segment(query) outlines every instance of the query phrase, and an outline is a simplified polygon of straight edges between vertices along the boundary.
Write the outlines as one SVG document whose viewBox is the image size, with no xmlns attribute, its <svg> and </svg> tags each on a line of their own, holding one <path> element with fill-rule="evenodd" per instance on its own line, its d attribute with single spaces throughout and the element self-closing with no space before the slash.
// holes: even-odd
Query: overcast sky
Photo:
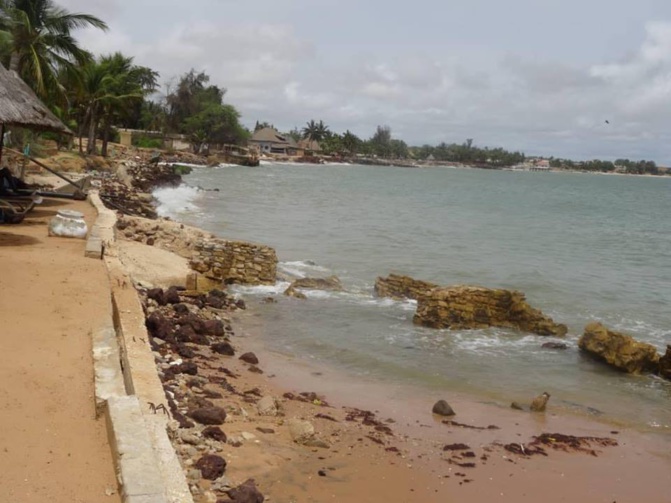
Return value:
<svg viewBox="0 0 671 503">
<path fill-rule="evenodd" d="M 367 139 L 379 123 L 391 126 L 393 136 L 411 144 L 453 142 L 473 138 L 478 145 L 499 146 L 532 154 L 577 158 L 647 158 L 671 166 L 671 2 L 667 0 L 351 0 L 55 0 L 71 11 L 96 14 L 110 25 L 108 33 L 92 30 L 76 32 L 83 45 L 97 54 L 118 51 L 134 56 L 136 63 L 157 69 L 166 85 L 191 68 L 208 73 L 214 83 L 228 90 L 225 100 L 241 110 L 243 123 L 252 128 L 256 120 L 272 122 L 280 131 L 303 126 L 309 119 L 322 120 L 338 133 L 348 129 Z"/>
</svg>

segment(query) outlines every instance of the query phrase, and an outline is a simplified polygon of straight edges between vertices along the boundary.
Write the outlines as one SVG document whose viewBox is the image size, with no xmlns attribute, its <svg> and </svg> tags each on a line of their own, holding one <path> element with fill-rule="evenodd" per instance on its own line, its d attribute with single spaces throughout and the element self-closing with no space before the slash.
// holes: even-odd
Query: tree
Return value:
<svg viewBox="0 0 671 503">
<path fill-rule="evenodd" d="M 250 133 L 239 124 L 240 113 L 232 106 L 224 104 L 223 100 L 226 90 L 215 85 L 208 85 L 210 77 L 203 72 L 197 73 L 193 69 L 182 76 L 174 92 L 170 92 L 166 98 L 168 109 L 168 123 L 170 130 L 189 135 L 194 151 L 200 151 L 204 144 L 215 144 L 240 143 L 247 139 Z"/>
<path fill-rule="evenodd" d="M 101 125 L 103 138 L 102 155 L 107 155 L 107 147 L 111 127 L 114 122 L 120 120 L 132 112 L 137 105 L 142 103 L 143 97 L 156 90 L 158 73 L 146 67 L 133 65 L 133 57 L 127 57 L 120 53 L 115 53 L 87 63 L 77 72 L 70 72 L 66 81 L 74 91 L 73 101 L 85 112 L 80 119 L 80 149 L 84 124 L 88 125 L 88 141 L 87 154 L 94 154 L 96 150 L 96 139 Z"/>
<path fill-rule="evenodd" d="M 311 141 L 315 141 L 320 142 L 326 138 L 328 133 L 330 132 L 328 126 L 325 125 L 321 119 L 318 123 L 311 119 L 306 125 L 303 129 L 303 138 Z"/>
<path fill-rule="evenodd" d="M 249 137 L 249 132 L 239 124 L 240 113 L 231 105 L 227 105 L 211 103 L 201 111 L 185 120 L 184 125 L 185 132 L 190 136 L 191 143 L 195 152 L 200 152 L 205 145 L 218 144 L 234 144 L 241 143 Z"/>
<path fill-rule="evenodd" d="M 91 26 L 104 30 L 108 27 L 102 20 L 89 14 L 73 13 L 55 5 L 51 0 L 3 0 L 0 4 L 0 29 L 4 32 L 5 46 L 9 53 L 9 69 L 18 73 L 41 97 L 46 98 L 50 94 L 64 94 L 64 89 L 58 85 L 57 77 L 60 67 L 86 64 L 92 57 L 89 52 L 81 48 L 70 33 L 76 29 Z"/>
<path fill-rule="evenodd" d="M 342 143 L 344 148 L 351 154 L 356 154 L 359 148 L 362 140 L 348 130 L 344 134 L 342 138 Z"/>
<path fill-rule="evenodd" d="M 256 132 L 262 129 L 268 128 L 275 129 L 273 125 L 267 122 L 262 122 L 256 121 L 254 132 Z"/>
<path fill-rule="evenodd" d="M 375 133 L 370 141 L 373 152 L 379 157 L 386 158 L 390 156 L 391 152 L 391 128 L 388 126 L 384 126 L 378 125 Z"/>
</svg>

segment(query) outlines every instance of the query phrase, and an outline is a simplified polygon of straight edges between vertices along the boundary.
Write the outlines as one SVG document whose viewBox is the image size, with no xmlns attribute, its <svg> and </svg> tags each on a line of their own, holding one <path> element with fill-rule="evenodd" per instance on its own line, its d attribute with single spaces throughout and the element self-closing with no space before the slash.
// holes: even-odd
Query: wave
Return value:
<svg viewBox="0 0 671 503">
<path fill-rule="evenodd" d="M 281 271 L 282 272 L 290 276 L 298 278 L 302 278 L 306 277 L 312 273 L 317 273 L 321 274 L 330 272 L 329 269 L 318 265 L 311 261 L 307 260 L 305 261 L 294 261 L 282 262 L 278 265 Z"/>
<path fill-rule="evenodd" d="M 167 187 L 155 189 L 152 194 L 154 198 L 158 201 L 157 210 L 158 215 L 164 217 L 176 217 L 184 213 L 195 212 L 199 209 L 194 202 L 200 197 L 200 189 L 183 184 L 177 187 Z"/>
</svg>

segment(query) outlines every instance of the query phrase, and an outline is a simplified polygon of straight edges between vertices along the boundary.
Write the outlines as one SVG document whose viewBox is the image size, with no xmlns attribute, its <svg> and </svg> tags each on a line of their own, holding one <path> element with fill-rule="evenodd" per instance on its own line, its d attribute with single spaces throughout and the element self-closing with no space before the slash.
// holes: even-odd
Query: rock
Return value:
<svg viewBox="0 0 671 503">
<path fill-rule="evenodd" d="M 219 442 L 226 443 L 227 437 L 225 433 L 217 426 L 208 426 L 202 430 L 202 434 L 204 438 L 212 439 Z"/>
<path fill-rule="evenodd" d="M 159 312 L 153 312 L 146 320 L 145 324 L 149 332 L 153 337 L 167 341 L 174 341 L 173 330 L 173 325 L 171 321 L 166 318 Z"/>
<path fill-rule="evenodd" d="M 289 288 L 295 288 L 336 291 L 343 291 L 344 289 L 340 280 L 335 276 L 330 276 L 326 278 L 301 278 L 294 281 Z"/>
<path fill-rule="evenodd" d="M 191 325 L 184 325 L 175 331 L 175 337 L 177 341 L 184 343 L 191 343 L 201 345 L 208 345 L 209 342 L 206 336 L 201 334 L 196 333 Z"/>
<path fill-rule="evenodd" d="M 178 291 L 175 287 L 171 287 L 166 291 L 165 292 L 165 300 L 167 304 L 177 304 L 181 302 Z"/>
<path fill-rule="evenodd" d="M 161 288 L 154 288 L 147 291 L 147 298 L 154 300 L 157 304 L 161 306 L 165 306 L 166 304 L 165 294 Z"/>
<path fill-rule="evenodd" d="M 312 447 L 328 449 L 330 448 L 330 445 L 325 441 L 320 439 L 314 438 L 309 438 L 303 442 L 303 445 L 307 447 Z"/>
<path fill-rule="evenodd" d="M 581 350 L 604 362 L 622 371 L 629 373 L 654 372 L 659 369 L 659 356 L 654 346 L 637 341 L 630 336 L 609 330 L 598 322 L 592 322 L 586 326 L 583 334 L 578 343 Z"/>
<path fill-rule="evenodd" d="M 277 303 L 277 301 L 275 298 L 271 297 L 266 297 L 261 301 L 268 304 Z"/>
<path fill-rule="evenodd" d="M 542 348 L 560 350 L 564 350 L 568 349 L 568 345 L 564 343 L 558 342 L 547 342 L 541 345 Z"/>
<path fill-rule="evenodd" d="M 230 356 L 232 356 L 235 354 L 235 350 L 229 342 L 221 342 L 210 345 L 211 350 L 219 354 Z"/>
<path fill-rule="evenodd" d="M 176 322 L 181 326 L 189 326 L 193 329 L 196 334 L 206 334 L 206 321 L 202 320 L 198 315 L 191 313 L 187 313 L 186 315 L 179 318 Z"/>
<path fill-rule="evenodd" d="M 308 298 L 301 292 L 297 290 L 292 286 L 290 286 L 284 291 L 284 295 L 295 298 L 304 300 Z"/>
<path fill-rule="evenodd" d="M 290 435 L 293 441 L 300 444 L 303 444 L 314 436 L 315 432 L 313 425 L 308 421 L 304 421 L 294 418 L 293 418 L 288 421 L 288 424 Z"/>
<path fill-rule="evenodd" d="M 220 425 L 225 422 L 227 415 L 225 410 L 220 407 L 213 406 L 211 407 L 207 407 L 199 408 L 189 412 L 189 416 L 198 422 L 204 425 Z"/>
<path fill-rule="evenodd" d="M 192 362 L 185 362 L 178 365 L 173 368 L 173 372 L 176 374 L 185 374 L 194 376 L 198 374 L 198 368 L 196 364 Z"/>
<path fill-rule="evenodd" d="M 259 361 L 255 354 L 252 352 L 247 352 L 240 356 L 239 359 L 247 363 L 255 365 L 259 363 Z"/>
<path fill-rule="evenodd" d="M 215 480 L 224 474 L 227 464 L 225 459 L 216 455 L 209 454 L 200 458 L 195 465 L 200 471 L 203 478 L 207 480 Z"/>
<path fill-rule="evenodd" d="M 525 410 L 525 407 L 517 402 L 512 402 L 511 404 L 511 408 L 517 410 Z"/>
<path fill-rule="evenodd" d="M 195 358 L 196 354 L 192 349 L 187 346 L 183 344 L 176 344 L 176 351 L 180 357 L 188 359 Z"/>
<path fill-rule="evenodd" d="M 671 380 L 671 345 L 667 345 L 666 351 L 664 355 L 659 359 L 659 368 L 658 372 L 661 377 Z"/>
<path fill-rule="evenodd" d="M 439 285 L 432 283 L 414 279 L 408 276 L 390 274 L 387 278 L 377 277 L 374 288 L 375 295 L 379 297 L 388 297 L 396 299 L 413 299 L 417 300 L 421 297 L 424 297 L 431 289 L 439 287 Z"/>
<path fill-rule="evenodd" d="M 278 409 L 276 401 L 272 396 L 266 396 L 257 401 L 257 410 L 259 415 L 264 416 L 276 416 L 278 413 Z"/>
<path fill-rule="evenodd" d="M 546 392 L 545 392 L 533 399 L 530 406 L 530 410 L 533 412 L 544 412 L 546 409 L 546 405 L 550 397 L 550 395 Z"/>
<path fill-rule="evenodd" d="M 188 314 L 189 314 L 189 310 L 187 306 L 184 303 L 174 304 L 173 308 L 176 314 L 180 316 L 184 316 Z"/>
<path fill-rule="evenodd" d="M 214 336 L 224 336 L 224 323 L 220 320 L 205 320 L 203 324 L 204 333 Z"/>
<path fill-rule="evenodd" d="M 567 326 L 556 323 L 540 311 L 529 306 L 521 292 L 470 286 L 454 286 L 443 288 L 435 288 L 419 299 L 416 313 L 413 319 L 415 324 L 433 328 L 466 329 L 477 329 L 493 326 L 517 329 L 542 335 L 566 336 Z"/>
<path fill-rule="evenodd" d="M 434 404 L 432 411 L 435 414 L 443 416 L 451 416 L 456 414 L 451 407 L 446 401 L 441 399 Z"/>
<path fill-rule="evenodd" d="M 248 479 L 242 484 L 225 492 L 234 503 L 263 503 L 265 498 L 256 487 L 253 479 Z"/>
</svg>

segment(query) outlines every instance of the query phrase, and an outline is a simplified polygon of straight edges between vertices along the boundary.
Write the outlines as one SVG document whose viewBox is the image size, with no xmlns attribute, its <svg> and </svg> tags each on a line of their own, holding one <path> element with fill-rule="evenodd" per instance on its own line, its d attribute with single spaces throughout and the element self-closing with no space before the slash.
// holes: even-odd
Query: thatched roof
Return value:
<svg viewBox="0 0 671 503">
<path fill-rule="evenodd" d="M 290 146 L 290 137 L 285 136 L 281 134 L 276 130 L 272 128 L 267 127 L 259 130 L 252 135 L 251 142 L 265 142 L 279 144 L 283 146 Z"/>
<path fill-rule="evenodd" d="M 11 126 L 17 126 L 31 129 L 48 130 L 69 134 L 73 134 L 39 99 L 25 82 L 13 72 L 7 70 L 0 63 L 0 123 Z"/>
<path fill-rule="evenodd" d="M 319 143 L 315 140 L 304 139 L 300 140 L 298 144 L 299 148 L 310 151 L 317 152 L 321 151 L 321 147 Z"/>
</svg>

